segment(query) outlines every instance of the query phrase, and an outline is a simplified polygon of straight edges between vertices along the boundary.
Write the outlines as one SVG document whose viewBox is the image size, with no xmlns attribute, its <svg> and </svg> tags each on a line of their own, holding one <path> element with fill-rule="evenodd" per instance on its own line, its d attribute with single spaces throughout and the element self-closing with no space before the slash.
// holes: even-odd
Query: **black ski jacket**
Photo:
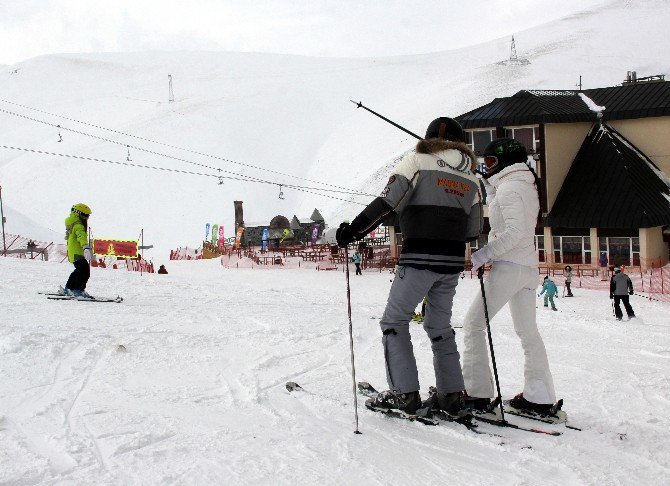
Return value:
<svg viewBox="0 0 670 486">
<path fill-rule="evenodd" d="M 350 226 L 359 239 L 374 229 L 393 213 L 398 215 L 403 241 L 399 264 L 446 274 L 460 273 L 465 267 L 465 243 L 476 239 L 482 231 L 483 221 L 479 181 L 473 172 L 476 156 L 465 144 L 438 139 L 421 140 L 417 145 L 416 151 L 405 155 L 393 170 L 388 182 L 381 195 L 371 202 L 352 222 Z"/>
</svg>

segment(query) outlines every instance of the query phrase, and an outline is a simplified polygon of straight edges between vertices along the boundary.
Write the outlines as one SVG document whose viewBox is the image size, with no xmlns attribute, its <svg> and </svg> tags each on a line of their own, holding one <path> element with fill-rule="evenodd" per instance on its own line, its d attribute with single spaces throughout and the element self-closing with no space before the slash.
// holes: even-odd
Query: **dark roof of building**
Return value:
<svg viewBox="0 0 670 486">
<path fill-rule="evenodd" d="M 604 124 L 594 124 L 574 160 L 548 217 L 548 225 L 552 227 L 579 228 L 615 228 L 619 229 L 646 228 L 670 224 L 670 182 L 648 157 L 611 127 Z"/>
<path fill-rule="evenodd" d="M 604 106 L 603 121 L 662 116 L 670 116 L 670 81 L 632 83 L 627 85 L 578 91 L 574 90 L 522 90 L 510 97 L 498 98 L 483 106 L 461 115 L 456 118 L 465 129 L 528 125 L 544 123 L 568 123 L 596 121 L 596 115 L 579 94 L 583 93 L 597 105 Z"/>
</svg>

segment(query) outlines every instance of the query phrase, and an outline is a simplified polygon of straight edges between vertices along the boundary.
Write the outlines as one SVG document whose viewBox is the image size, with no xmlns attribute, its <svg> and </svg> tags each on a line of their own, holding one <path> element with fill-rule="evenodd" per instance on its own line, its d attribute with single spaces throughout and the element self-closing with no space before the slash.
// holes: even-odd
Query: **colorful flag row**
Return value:
<svg viewBox="0 0 670 486">
<path fill-rule="evenodd" d="M 222 249 L 225 245 L 224 226 L 222 225 L 214 224 L 213 226 L 208 223 L 207 222 L 205 226 L 206 230 L 205 241 L 210 240 L 210 227 L 211 229 L 211 243 L 216 246 Z"/>
</svg>

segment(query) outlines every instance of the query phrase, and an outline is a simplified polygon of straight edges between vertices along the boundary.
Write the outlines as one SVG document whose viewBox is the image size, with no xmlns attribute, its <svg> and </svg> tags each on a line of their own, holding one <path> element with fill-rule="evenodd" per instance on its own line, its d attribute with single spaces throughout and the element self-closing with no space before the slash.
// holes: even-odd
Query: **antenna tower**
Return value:
<svg viewBox="0 0 670 486">
<path fill-rule="evenodd" d="M 515 46 L 515 41 L 514 36 L 512 36 L 510 54 L 510 58 L 509 60 L 514 62 L 518 61 L 518 59 Z"/>
<path fill-rule="evenodd" d="M 172 75 L 170 74 L 168 75 L 169 87 L 169 102 L 174 102 L 174 97 L 172 79 Z"/>
</svg>

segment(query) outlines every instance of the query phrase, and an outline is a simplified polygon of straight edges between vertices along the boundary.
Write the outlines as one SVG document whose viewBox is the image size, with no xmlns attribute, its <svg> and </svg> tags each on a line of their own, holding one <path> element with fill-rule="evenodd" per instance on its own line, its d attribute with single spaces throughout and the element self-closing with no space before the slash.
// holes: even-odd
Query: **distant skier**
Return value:
<svg viewBox="0 0 670 486">
<path fill-rule="evenodd" d="M 482 171 L 488 196 L 490 230 L 488 244 L 472 254 L 473 270 L 492 262 L 492 269 L 484 285 L 489 319 L 492 319 L 508 302 L 515 331 L 521 340 L 525 359 L 524 373 L 525 383 L 523 391 L 513 399 L 511 405 L 516 408 L 544 412 L 549 411 L 556 400 L 553 381 L 544 344 L 537 327 L 535 302 L 538 256 L 535 246 L 535 231 L 539 209 L 539 199 L 535 176 L 527 164 L 527 150 L 521 143 L 513 139 L 503 138 L 492 141 L 485 149 Z M 476 410 L 487 410 L 494 391 L 490 368 L 485 316 L 482 295 L 478 292 L 464 319 L 464 340 L 463 371 L 469 403 Z"/>
<path fill-rule="evenodd" d="M 620 267 L 614 267 L 614 274 L 610 281 L 610 299 L 614 299 L 615 315 L 617 320 L 622 320 L 623 314 L 620 305 L 622 301 L 625 308 L 629 319 L 635 318 L 635 314 L 632 307 L 629 302 L 629 295 L 633 295 L 634 292 L 632 282 L 628 276 L 624 273 Z"/>
<path fill-rule="evenodd" d="M 608 268 L 608 260 L 607 256 L 605 252 L 601 252 L 601 254 L 599 260 L 600 271 L 601 277 L 601 281 L 605 281 L 607 280 Z"/>
<path fill-rule="evenodd" d="M 159 274 L 168 274 L 168 272 L 166 268 L 165 269 L 165 265 L 161 264 L 157 272 Z"/>
<path fill-rule="evenodd" d="M 398 409 L 413 414 L 421 404 L 419 378 L 409 330 L 409 322 L 418 303 L 426 296 L 427 303 L 423 326 L 431 341 L 437 392 L 437 408 L 456 418 L 468 415 L 464 403 L 464 385 L 457 347 L 451 326 L 452 306 L 459 275 L 465 264 L 465 243 L 477 238 L 481 230 L 482 218 L 478 179 L 473 172 L 476 157 L 466 144 L 463 128 L 454 119 L 442 117 L 430 123 L 424 140 L 417 142 L 416 151 L 404 156 L 394 169 L 383 192 L 349 224 L 343 222 L 335 235 L 339 246 L 344 247 L 374 230 L 384 218 L 397 213 L 403 238 L 402 250 L 385 310 L 380 322 L 387 378 L 390 389 L 377 395 L 372 405 L 379 408 Z"/>
<path fill-rule="evenodd" d="M 358 250 L 353 254 L 352 260 L 356 267 L 356 275 L 362 275 L 361 266 L 361 259 L 362 261 L 361 255 Z"/>
<path fill-rule="evenodd" d="M 573 295 L 571 291 L 571 284 L 573 275 L 571 266 L 567 265 L 564 270 L 565 282 L 565 289 L 563 290 L 567 291 L 566 297 L 573 297 Z"/>
<path fill-rule="evenodd" d="M 547 276 L 545 275 L 542 289 L 538 296 L 542 296 L 544 293 L 544 307 L 547 307 L 550 302 L 552 310 L 556 311 L 557 309 L 554 302 L 554 296 L 558 297 L 558 292 L 557 287 L 553 281 Z"/>
<path fill-rule="evenodd" d="M 91 213 L 91 209 L 86 205 L 82 203 L 77 203 L 71 209 L 71 213 L 65 220 L 66 233 L 65 238 L 67 240 L 68 258 L 70 262 L 74 264 L 75 269 L 70 276 L 65 287 L 65 291 L 68 295 L 72 295 L 78 297 L 91 297 L 85 291 L 86 286 L 90 276 L 90 263 L 92 259 L 92 254 L 89 245 L 87 230 L 87 223 Z"/>
</svg>

